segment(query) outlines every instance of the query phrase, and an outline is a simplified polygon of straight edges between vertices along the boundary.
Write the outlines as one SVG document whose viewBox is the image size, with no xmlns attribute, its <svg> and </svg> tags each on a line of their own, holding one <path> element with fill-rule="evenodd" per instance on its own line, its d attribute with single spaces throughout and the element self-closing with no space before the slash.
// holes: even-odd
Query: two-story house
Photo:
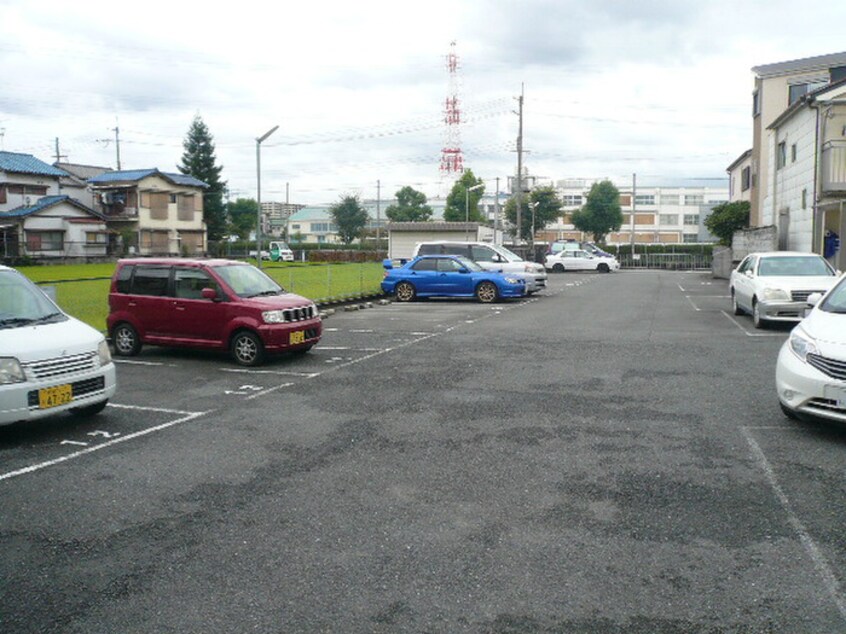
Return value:
<svg viewBox="0 0 846 634">
<path fill-rule="evenodd" d="M 777 159 L 770 151 L 771 126 L 785 111 L 805 95 L 827 85 L 846 78 L 846 52 L 756 66 L 752 70 L 755 75 L 753 98 L 753 143 L 751 156 L 750 193 L 750 224 L 754 227 L 767 225 L 763 220 L 764 201 L 771 192 L 770 176 L 773 172 L 770 164 Z"/>
<path fill-rule="evenodd" d="M 778 229 L 779 248 L 823 253 L 837 268 L 846 269 L 846 258 L 843 247 L 835 251 L 831 247 L 831 236 L 846 237 L 846 215 L 843 208 L 846 201 L 846 77 L 839 81 L 825 86 L 802 96 L 768 126 L 768 154 L 770 158 L 767 176 L 768 189 L 765 195 L 761 218 L 762 225 L 775 225 Z"/>
<path fill-rule="evenodd" d="M 60 195 L 60 179 L 69 177 L 67 173 L 28 154 L 0 151 L 0 213 L 35 203 L 40 197 Z"/>
<path fill-rule="evenodd" d="M 206 225 L 203 219 L 203 197 L 207 184 L 188 175 L 161 172 L 157 169 L 106 172 L 87 180 L 95 199 L 94 209 L 105 217 L 114 241 L 113 250 L 117 253 L 127 252 L 142 255 L 203 255 L 207 249 Z"/>
<path fill-rule="evenodd" d="M 107 236 L 105 220 L 87 205 L 63 191 L 62 184 L 70 179 L 69 174 L 28 154 L 2 151 L 0 155 L 0 258 L 32 257 L 37 259 L 58 258 L 98 259 L 106 255 Z"/>
</svg>

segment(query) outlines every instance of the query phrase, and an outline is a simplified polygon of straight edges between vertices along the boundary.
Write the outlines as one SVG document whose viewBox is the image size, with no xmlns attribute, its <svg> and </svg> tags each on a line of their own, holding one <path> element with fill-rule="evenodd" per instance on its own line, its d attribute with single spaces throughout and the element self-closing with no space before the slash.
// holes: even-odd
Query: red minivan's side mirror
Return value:
<svg viewBox="0 0 846 634">
<path fill-rule="evenodd" d="M 201 292 L 203 298 L 205 299 L 214 300 L 218 298 L 218 295 L 216 290 L 212 288 L 203 288 Z"/>
</svg>

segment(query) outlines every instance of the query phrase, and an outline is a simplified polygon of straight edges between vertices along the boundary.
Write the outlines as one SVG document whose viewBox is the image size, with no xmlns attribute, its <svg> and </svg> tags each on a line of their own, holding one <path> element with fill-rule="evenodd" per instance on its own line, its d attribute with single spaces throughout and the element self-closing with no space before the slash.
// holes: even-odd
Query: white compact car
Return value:
<svg viewBox="0 0 846 634">
<path fill-rule="evenodd" d="M 550 254 L 545 257 L 545 268 L 557 273 L 568 271 L 595 271 L 606 273 L 620 270 L 619 261 L 612 256 L 601 256 L 590 253 L 584 250 L 563 250 L 555 254 Z"/>
<path fill-rule="evenodd" d="M 846 275 L 837 285 L 824 296 L 812 295 L 807 302 L 815 305 L 808 315 L 793 330 L 779 352 L 776 368 L 776 388 L 781 408 L 788 417 L 795 418 L 805 415 L 846 422 Z"/>
<path fill-rule="evenodd" d="M 115 369 L 105 337 L 95 329 L 66 314 L 34 284 L 14 269 L 0 265 L 0 425 L 40 418 L 68 410 L 81 415 L 93 415 L 103 410 L 116 389 Z"/>
<path fill-rule="evenodd" d="M 753 253 L 744 258 L 731 274 L 729 283 L 734 315 L 751 313 L 756 329 L 765 326 L 767 321 L 798 321 L 803 318 L 807 298 L 814 293 L 824 293 L 836 283 L 839 273 L 834 270 L 822 256 L 811 252 L 775 252 Z"/>
</svg>

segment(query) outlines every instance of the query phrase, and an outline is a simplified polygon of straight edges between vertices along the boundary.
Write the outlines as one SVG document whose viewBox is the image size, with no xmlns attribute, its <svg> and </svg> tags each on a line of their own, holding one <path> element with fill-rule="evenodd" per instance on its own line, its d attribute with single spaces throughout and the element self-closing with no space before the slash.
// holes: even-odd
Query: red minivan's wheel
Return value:
<svg viewBox="0 0 846 634">
<path fill-rule="evenodd" d="M 239 331 L 232 338 L 230 346 L 230 351 L 233 358 L 239 365 L 248 366 L 254 366 L 258 365 L 262 362 L 264 354 L 264 347 L 259 337 L 251 331 Z"/>
</svg>

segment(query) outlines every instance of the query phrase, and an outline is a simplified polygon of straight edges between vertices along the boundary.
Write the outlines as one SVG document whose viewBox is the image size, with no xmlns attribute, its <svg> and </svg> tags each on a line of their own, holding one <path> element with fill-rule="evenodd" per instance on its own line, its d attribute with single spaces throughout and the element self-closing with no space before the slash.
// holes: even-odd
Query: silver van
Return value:
<svg viewBox="0 0 846 634">
<path fill-rule="evenodd" d="M 500 271 L 520 275 L 526 282 L 527 293 L 531 294 L 545 288 L 548 275 L 543 265 L 525 260 L 504 247 L 483 242 L 441 241 L 419 242 L 415 247 L 413 256 L 445 254 L 450 255 L 462 255 L 476 262 L 486 270 Z"/>
<path fill-rule="evenodd" d="M 35 419 L 66 411 L 82 415 L 93 415 L 103 410 L 116 389 L 115 368 L 104 334 L 66 314 L 39 288 L 16 270 L 0 265 L 0 425 Z"/>
</svg>

